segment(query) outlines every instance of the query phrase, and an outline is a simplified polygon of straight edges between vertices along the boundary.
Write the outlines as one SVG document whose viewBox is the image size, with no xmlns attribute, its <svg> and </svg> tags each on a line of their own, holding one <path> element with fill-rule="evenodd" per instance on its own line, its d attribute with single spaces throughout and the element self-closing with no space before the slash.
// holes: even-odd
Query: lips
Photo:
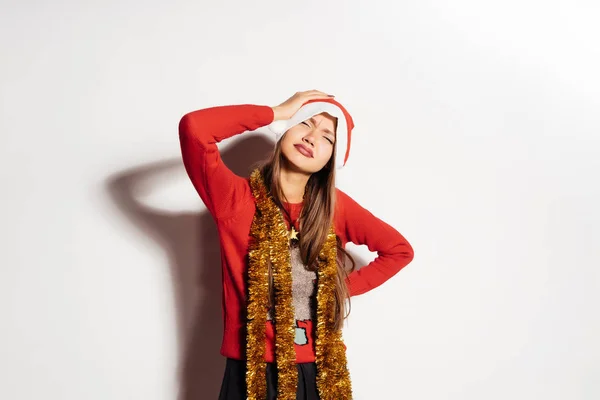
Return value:
<svg viewBox="0 0 600 400">
<path fill-rule="evenodd" d="M 313 151 L 309 148 L 301 144 L 296 144 L 295 147 L 300 153 L 307 157 L 312 158 L 313 158 Z"/>
</svg>

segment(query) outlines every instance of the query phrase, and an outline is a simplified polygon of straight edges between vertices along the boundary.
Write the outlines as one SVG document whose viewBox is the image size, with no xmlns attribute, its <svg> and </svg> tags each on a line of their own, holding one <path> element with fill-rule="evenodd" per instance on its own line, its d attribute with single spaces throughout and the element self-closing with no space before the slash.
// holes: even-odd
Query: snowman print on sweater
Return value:
<svg viewBox="0 0 600 400">
<path fill-rule="evenodd" d="M 311 329 L 313 320 L 315 315 L 316 290 L 317 272 L 307 270 L 301 258 L 299 247 L 292 243 L 290 250 L 292 273 L 292 289 L 293 305 L 295 313 L 295 337 L 294 341 L 296 345 L 301 346 L 309 344 L 309 342 L 307 330 Z M 272 321 L 274 317 L 270 309 L 267 318 Z"/>
</svg>

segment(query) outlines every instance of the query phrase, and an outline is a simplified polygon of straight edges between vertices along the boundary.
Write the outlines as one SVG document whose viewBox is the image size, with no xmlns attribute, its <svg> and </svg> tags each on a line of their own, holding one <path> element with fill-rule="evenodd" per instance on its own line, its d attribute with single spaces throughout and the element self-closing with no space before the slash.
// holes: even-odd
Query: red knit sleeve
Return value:
<svg viewBox="0 0 600 400">
<path fill-rule="evenodd" d="M 217 143 L 225 139 L 244 132 L 255 130 L 272 122 L 274 117 L 272 108 L 268 106 L 245 104 L 213 107 L 190 112 L 184 115 L 179 122 L 179 135 L 183 161 L 187 172 L 195 188 L 211 214 L 216 218 L 228 217 L 236 212 L 236 206 L 240 205 L 240 199 L 245 198 L 249 189 L 245 178 L 235 175 L 222 161 L 218 148 Z"/>
<path fill-rule="evenodd" d="M 346 281 L 349 287 L 351 296 L 359 295 L 369 291 L 384 283 L 412 261 L 414 254 L 412 246 L 397 230 L 361 206 L 349 196 L 338 189 L 337 196 L 342 218 L 341 224 L 346 241 L 359 245 L 366 245 L 370 251 L 377 253 L 377 257 L 371 262 L 365 266 L 356 270 L 349 275 Z"/>
</svg>

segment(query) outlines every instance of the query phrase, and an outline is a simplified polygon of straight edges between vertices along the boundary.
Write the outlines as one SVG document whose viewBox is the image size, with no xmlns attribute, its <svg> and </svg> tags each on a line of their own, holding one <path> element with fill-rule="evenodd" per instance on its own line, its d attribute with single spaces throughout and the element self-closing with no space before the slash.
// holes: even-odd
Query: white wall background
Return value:
<svg viewBox="0 0 600 400">
<path fill-rule="evenodd" d="M 357 120 L 349 166 L 339 176 L 338 186 L 405 235 L 415 248 L 416 260 L 385 285 L 355 300 L 345 335 L 356 400 L 600 399 L 600 211 L 600 45 L 600 5 L 591 1 L 355 1 L 101 1 L 2 1 L 0 17 L 0 172 L 2 188 L 0 199 L 0 399 L 131 400 L 216 399 L 224 363 L 218 352 L 221 338 L 220 275 L 214 225 L 185 175 L 180 159 L 177 125 L 183 113 L 208 106 L 239 103 L 278 104 L 297 91 L 316 88 L 336 94 Z M 227 158 L 242 174 L 270 148 L 270 138 L 257 132 L 222 143 Z M 366 260 L 374 256 L 360 247 L 354 253 Z"/>
</svg>

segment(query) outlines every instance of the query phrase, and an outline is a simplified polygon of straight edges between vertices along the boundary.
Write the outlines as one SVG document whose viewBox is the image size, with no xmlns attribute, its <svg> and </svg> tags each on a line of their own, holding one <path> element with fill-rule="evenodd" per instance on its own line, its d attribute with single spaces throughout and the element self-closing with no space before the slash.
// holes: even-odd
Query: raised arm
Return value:
<svg viewBox="0 0 600 400">
<path fill-rule="evenodd" d="M 370 251 L 377 253 L 377 257 L 367 265 L 351 273 L 346 280 L 351 296 L 359 295 L 368 292 L 384 283 L 412 261 L 414 254 L 412 247 L 402 234 L 361 206 L 349 196 L 338 189 L 337 198 L 343 216 L 342 221 L 343 226 L 341 234 L 346 235 L 346 240 L 359 245 L 366 245 Z"/>
<path fill-rule="evenodd" d="M 217 145 L 222 140 L 247 131 L 255 130 L 272 122 L 274 117 L 274 109 L 268 106 L 245 104 L 213 107 L 190 112 L 184 115 L 179 122 L 179 135 L 183 161 L 187 172 L 194 186 L 211 214 L 216 218 L 223 218 L 235 213 L 235 204 L 240 205 L 239 199 L 244 197 L 248 189 L 245 178 L 235 175 L 222 161 Z"/>
</svg>

